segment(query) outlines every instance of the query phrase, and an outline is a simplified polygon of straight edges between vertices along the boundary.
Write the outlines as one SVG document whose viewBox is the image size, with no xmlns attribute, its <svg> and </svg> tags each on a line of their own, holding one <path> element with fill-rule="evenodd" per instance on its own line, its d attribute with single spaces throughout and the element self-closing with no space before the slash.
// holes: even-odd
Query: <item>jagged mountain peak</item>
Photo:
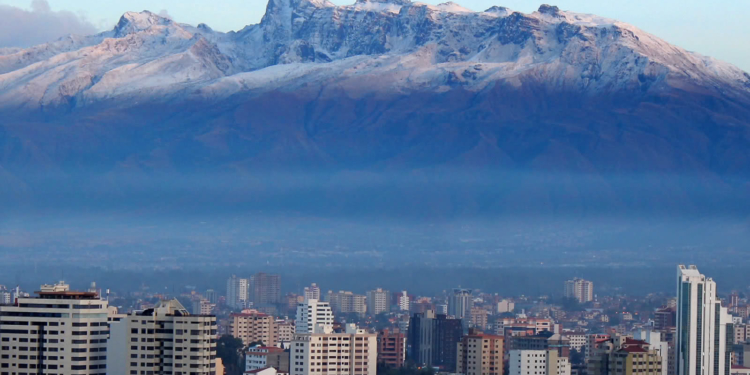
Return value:
<svg viewBox="0 0 750 375">
<path fill-rule="evenodd" d="M 501 16 L 506 16 L 512 13 L 513 13 L 513 11 L 506 7 L 500 6 L 492 6 L 484 11 L 484 13 L 494 14 L 503 17 Z"/>
<path fill-rule="evenodd" d="M 546 4 L 542 4 L 539 8 L 538 11 L 539 13 L 546 14 L 552 16 L 557 16 L 561 13 L 559 7 Z"/>
<path fill-rule="evenodd" d="M 178 23 L 148 11 L 125 13 L 113 30 L 79 42 L 57 43 L 31 51 L 9 51 L 0 56 L 0 99 L 7 97 L 9 102 L 28 99 L 3 88 L 12 87 L 22 90 L 67 82 L 54 68 L 73 62 L 65 72 L 72 77 L 79 77 L 74 65 L 98 82 L 99 96 L 110 98 L 107 89 L 129 85 L 141 91 L 140 83 L 131 82 L 137 76 L 121 72 L 141 69 L 139 81 L 164 71 L 181 73 L 155 77 L 157 82 L 170 82 L 166 90 L 182 89 L 191 86 L 200 91 L 210 80 L 281 65 L 300 70 L 314 69 L 307 64 L 343 63 L 326 69 L 343 69 L 341 75 L 368 70 L 372 74 L 417 74 L 397 83 L 438 90 L 457 85 L 476 90 L 524 74 L 555 87 L 574 88 L 592 93 L 622 90 L 655 90 L 679 80 L 697 82 L 712 89 L 749 95 L 750 79 L 746 73 L 728 64 L 685 51 L 630 25 L 602 17 L 565 11 L 550 5 L 542 5 L 536 12 L 525 14 L 497 6 L 477 13 L 452 2 L 432 5 L 406 0 L 358 0 L 355 4 L 338 6 L 326 0 L 270 0 L 262 21 L 239 32 L 219 33 L 202 24 L 195 27 Z M 51 62 L 33 67 L 39 75 L 1 76 L 47 59 Z M 352 58 L 362 58 L 363 69 L 350 70 Z M 86 85 L 67 85 L 65 93 L 72 87 L 90 90 Z M 26 77 L 16 83 L 15 76 Z M 144 64 L 136 67 L 127 63 Z M 26 84 L 33 79 L 34 86 Z"/>
<path fill-rule="evenodd" d="M 114 29 L 114 35 L 117 37 L 122 37 L 129 34 L 145 30 L 155 26 L 165 26 L 173 24 L 173 21 L 168 18 L 157 15 L 147 10 L 139 12 L 126 12 L 120 19 Z"/>
<path fill-rule="evenodd" d="M 410 5 L 413 2 L 410 0 L 356 0 L 356 4 L 378 3 L 385 4 L 392 4 L 402 6 Z"/>
</svg>

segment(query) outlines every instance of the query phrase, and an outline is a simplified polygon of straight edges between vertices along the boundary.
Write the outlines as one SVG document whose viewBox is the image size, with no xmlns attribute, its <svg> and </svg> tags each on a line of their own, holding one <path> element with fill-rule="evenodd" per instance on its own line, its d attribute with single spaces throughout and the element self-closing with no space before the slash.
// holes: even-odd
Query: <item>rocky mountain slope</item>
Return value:
<svg viewBox="0 0 750 375">
<path fill-rule="evenodd" d="M 28 49 L 0 50 L 0 189 L 10 201 L 38 202 L 52 185 L 73 194 L 105 200 L 128 195 L 134 181 L 152 187 L 161 185 L 166 175 L 186 178 L 210 171 L 228 178 L 226 185 L 244 187 L 230 202 L 289 201 L 287 195 L 257 195 L 275 188 L 268 171 L 303 171 L 323 175 L 321 185 L 298 187 L 306 198 L 345 207 L 368 207 L 444 214 L 522 210 L 533 206 L 552 211 L 627 209 L 691 210 L 722 209 L 741 212 L 750 205 L 750 75 L 733 66 L 677 47 L 630 25 L 591 15 L 577 14 L 546 5 L 529 15 L 498 7 L 475 13 L 451 2 L 435 6 L 403 0 L 385 1 L 360 0 L 350 6 L 336 6 L 326 0 L 271 0 L 262 21 L 237 32 L 219 33 L 205 25 L 189 26 L 146 12 L 125 14 L 112 30 L 94 36 L 72 36 Z M 362 181 L 372 182 L 366 189 L 335 190 Z"/>
</svg>

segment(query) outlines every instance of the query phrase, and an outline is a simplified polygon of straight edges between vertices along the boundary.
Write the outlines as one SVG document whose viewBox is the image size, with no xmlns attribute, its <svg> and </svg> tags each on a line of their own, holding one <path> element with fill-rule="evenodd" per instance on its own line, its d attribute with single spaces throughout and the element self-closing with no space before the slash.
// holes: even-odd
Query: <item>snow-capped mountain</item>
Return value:
<svg viewBox="0 0 750 375">
<path fill-rule="evenodd" d="M 324 69 L 331 76 L 318 79 L 344 79 L 357 75 L 408 77 L 408 82 L 388 82 L 399 89 L 424 88 L 440 89 L 447 84 L 460 84 L 478 90 L 499 80 L 517 81 L 522 77 L 530 76 L 560 88 L 592 90 L 647 89 L 659 89 L 660 84 L 696 84 L 745 96 L 750 90 L 750 75 L 731 65 L 683 50 L 627 24 L 595 16 L 561 11 L 556 7 L 544 5 L 532 14 L 524 14 L 496 6 L 483 12 L 473 12 L 454 3 L 446 3 L 435 6 L 403 0 L 388 2 L 361 0 L 350 6 L 336 6 L 326 0 L 271 0 L 261 22 L 234 33 L 218 33 L 203 25 L 195 27 L 178 23 L 149 12 L 125 13 L 113 30 L 98 35 L 82 37 L 73 36 L 24 50 L 8 51 L 0 55 L 0 98 L 6 106 L 31 108 L 88 103 L 125 96 L 161 97 L 173 94 L 192 94 L 203 89 L 216 93 L 212 86 L 235 83 L 240 90 L 298 85 L 299 77 Z M 283 69 L 263 70 L 277 65 L 287 65 Z"/>
<path fill-rule="evenodd" d="M 328 171 L 418 170 L 430 176 L 439 167 L 478 167 L 496 170 L 538 170 L 580 174 L 584 179 L 551 177 L 543 182 L 524 180 L 500 193 L 479 182 L 468 189 L 451 190 L 453 203 L 473 207 L 499 207 L 529 192 L 546 197 L 531 200 L 557 207 L 558 201 L 585 201 L 593 197 L 620 208 L 635 204 L 691 208 L 695 201 L 730 202 L 732 207 L 750 207 L 750 75 L 731 65 L 675 46 L 633 26 L 597 16 L 568 12 L 545 4 L 529 15 L 498 6 L 476 13 L 453 3 L 431 5 L 401 0 L 385 1 L 359 0 L 353 5 L 337 6 L 325 0 L 270 0 L 261 22 L 236 32 L 220 33 L 205 25 L 188 26 L 149 12 L 125 13 L 113 29 L 93 36 L 72 36 L 28 49 L 0 49 L 0 185 L 15 192 L 46 188 L 28 175 L 29 170 L 51 171 L 67 176 L 76 171 L 97 171 L 83 180 L 116 191 L 114 177 L 124 172 L 219 170 L 247 173 L 264 168 L 322 168 Z M 700 182 L 685 184 L 681 179 L 636 189 L 618 179 L 624 174 L 653 173 L 700 176 Z M 703 199 L 705 190 L 721 196 L 715 200 Z M 489 191 L 472 190 L 484 185 Z M 489 203 L 471 198 L 494 199 Z"/>
</svg>

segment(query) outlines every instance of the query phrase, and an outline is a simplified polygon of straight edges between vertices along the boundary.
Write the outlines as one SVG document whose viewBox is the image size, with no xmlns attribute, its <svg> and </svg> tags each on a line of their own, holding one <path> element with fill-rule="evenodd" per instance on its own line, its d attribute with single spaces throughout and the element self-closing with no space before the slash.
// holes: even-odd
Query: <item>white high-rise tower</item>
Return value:
<svg viewBox="0 0 750 375">
<path fill-rule="evenodd" d="M 295 325 L 295 333 L 318 333 L 332 330 L 334 318 L 329 302 L 322 302 L 315 299 L 307 299 L 305 302 L 298 304 Z"/>
<path fill-rule="evenodd" d="M 696 266 L 690 266 L 678 265 L 677 284 L 676 343 L 675 348 L 677 355 L 675 363 L 676 375 L 729 375 L 731 363 L 730 357 L 731 347 L 727 341 L 732 339 L 732 335 L 726 333 L 732 331 L 731 317 L 721 303 L 717 296 L 716 284 L 712 279 L 700 274 Z"/>
<path fill-rule="evenodd" d="M 372 315 L 377 315 L 383 313 L 388 312 L 390 307 L 390 292 L 379 287 L 378 289 L 366 292 L 367 304 L 367 312 Z"/>
<path fill-rule="evenodd" d="M 227 280 L 227 291 L 226 302 L 228 306 L 239 309 L 247 307 L 249 291 L 249 280 L 245 278 L 239 278 L 233 274 L 232 277 Z"/>
</svg>

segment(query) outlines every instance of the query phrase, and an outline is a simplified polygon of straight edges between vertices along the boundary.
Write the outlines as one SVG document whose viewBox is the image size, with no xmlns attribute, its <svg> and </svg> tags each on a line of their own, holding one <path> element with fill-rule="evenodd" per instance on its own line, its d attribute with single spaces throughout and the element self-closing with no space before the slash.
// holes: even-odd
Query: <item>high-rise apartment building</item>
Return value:
<svg viewBox="0 0 750 375">
<path fill-rule="evenodd" d="M 281 301 L 281 280 L 279 275 L 268 274 L 260 272 L 252 276 L 250 282 L 251 287 L 250 300 L 255 306 L 261 306 L 279 304 Z"/>
<path fill-rule="evenodd" d="M 410 299 L 408 294 L 407 291 L 403 291 L 398 294 L 397 299 L 397 305 L 400 311 L 410 311 Z"/>
<path fill-rule="evenodd" d="M 377 337 L 378 347 L 378 362 L 386 365 L 392 368 L 402 367 L 406 359 L 406 334 L 402 332 L 399 329 L 391 330 L 386 329 L 379 332 Z"/>
<path fill-rule="evenodd" d="M 422 313 L 413 314 L 409 324 L 408 340 L 410 353 L 409 358 L 413 359 L 418 365 L 440 367 L 445 371 L 451 372 L 456 370 L 457 358 L 457 345 L 463 335 L 463 327 L 461 319 L 456 319 L 451 316 L 436 313 L 432 309 Z"/>
<path fill-rule="evenodd" d="M 313 333 L 317 331 L 323 332 L 333 326 L 334 317 L 330 306 L 328 302 L 324 302 L 313 299 L 309 299 L 298 305 L 295 323 L 295 333 Z"/>
<path fill-rule="evenodd" d="M 738 344 L 747 342 L 750 338 L 750 325 L 746 324 L 733 324 L 733 336 L 734 334 L 733 343 Z"/>
<path fill-rule="evenodd" d="M 277 319 L 275 324 L 278 330 L 278 339 L 279 343 L 288 343 L 292 341 L 295 330 L 294 321 L 285 319 Z"/>
<path fill-rule="evenodd" d="M 243 345 L 247 346 L 253 343 L 261 343 L 266 346 L 276 346 L 279 340 L 279 334 L 274 317 L 266 314 L 261 313 L 256 310 L 243 310 L 242 313 L 233 314 L 230 316 L 231 320 L 232 337 L 242 339 Z"/>
<path fill-rule="evenodd" d="M 470 315 L 471 322 L 471 326 L 480 330 L 484 330 L 488 324 L 488 311 L 482 307 L 476 306 L 472 307 Z"/>
<path fill-rule="evenodd" d="M 575 350 L 580 353 L 584 353 L 587 341 L 587 336 L 585 332 L 565 332 L 561 335 L 569 341 L 570 348 Z"/>
<path fill-rule="evenodd" d="M 478 333 L 474 334 L 470 333 L 469 335 L 463 337 L 457 346 L 457 367 L 456 372 L 466 375 L 503 375 L 503 357 L 504 353 L 502 336 L 491 335 Z"/>
<path fill-rule="evenodd" d="M 510 375 L 571 375 L 571 366 L 567 357 L 559 356 L 558 352 L 554 350 L 510 350 L 509 371 Z"/>
<path fill-rule="evenodd" d="M 346 326 L 344 332 L 334 332 L 330 329 L 317 333 L 308 333 L 296 334 L 291 346 L 290 357 L 290 375 L 314 375 L 325 374 L 350 375 L 376 375 L 377 365 L 377 335 L 369 333 L 351 324 Z"/>
<path fill-rule="evenodd" d="M 305 300 L 310 299 L 320 300 L 321 298 L 321 290 L 317 284 L 313 283 L 309 286 L 304 288 L 304 298 Z"/>
<path fill-rule="evenodd" d="M 359 315 L 364 315 L 367 311 L 366 296 L 362 295 L 357 295 L 350 291 L 341 291 L 334 293 L 333 291 L 329 291 L 326 296 L 329 303 L 333 311 L 338 314 L 355 313 Z"/>
<path fill-rule="evenodd" d="M 240 278 L 234 275 L 232 275 L 227 282 L 227 291 L 226 302 L 229 307 L 239 309 L 246 308 L 248 304 L 249 280 L 245 278 Z"/>
<path fill-rule="evenodd" d="M 96 292 L 84 292 L 70 291 L 69 286 L 61 282 L 54 285 L 42 285 L 36 297 L 19 297 L 13 304 L 0 306 L 0 374 L 108 374 L 107 366 L 108 310 L 107 301 L 101 299 Z"/>
<path fill-rule="evenodd" d="M 655 314 L 654 323 L 654 329 L 659 331 L 667 329 L 675 326 L 676 314 L 676 308 L 667 306 L 665 306 L 656 310 Z"/>
<path fill-rule="evenodd" d="M 726 307 L 722 307 L 717 295 L 716 283 L 712 279 L 700 274 L 696 266 L 689 266 L 679 265 L 677 271 L 677 300 L 676 323 L 677 329 L 675 350 L 677 355 L 675 364 L 677 375 L 730 375 L 732 337 L 732 321 Z"/>
<path fill-rule="evenodd" d="M 112 360 L 108 364 L 107 375 L 116 375 L 167 374 L 180 375 L 212 375 L 216 373 L 216 352 L 217 324 L 215 316 L 192 315 L 176 300 L 160 301 L 155 307 L 132 313 L 119 322 L 112 324 L 110 343 L 110 356 Z"/>
<path fill-rule="evenodd" d="M 497 304 L 496 313 L 502 313 L 513 312 L 515 307 L 515 303 L 513 301 L 506 299 L 500 300 Z"/>
<path fill-rule="evenodd" d="M 381 289 L 380 287 L 375 290 L 371 290 L 366 293 L 367 311 L 370 315 L 376 315 L 390 311 L 389 310 L 390 305 L 389 301 L 390 297 L 390 293 L 386 290 Z"/>
<path fill-rule="evenodd" d="M 12 295 L 10 291 L 7 289 L 5 285 L 0 285 L 0 305 L 7 305 L 11 304 L 12 299 Z"/>
<path fill-rule="evenodd" d="M 448 301 L 448 314 L 458 319 L 470 319 L 471 308 L 473 307 L 473 298 L 471 289 L 465 289 L 455 288 L 449 296 Z"/>
<path fill-rule="evenodd" d="M 574 278 L 565 282 L 564 297 L 576 299 L 580 303 L 585 303 L 593 300 L 593 282 L 578 278 Z"/>
<path fill-rule="evenodd" d="M 214 305 L 218 303 L 218 294 L 215 290 L 211 289 L 208 289 L 204 294 L 205 299 L 207 299 L 210 303 Z"/>
<path fill-rule="evenodd" d="M 195 315 L 208 315 L 212 314 L 215 305 L 211 304 L 208 300 L 204 298 L 199 298 L 201 299 L 196 299 L 192 301 L 192 306 L 191 313 Z"/>
</svg>

